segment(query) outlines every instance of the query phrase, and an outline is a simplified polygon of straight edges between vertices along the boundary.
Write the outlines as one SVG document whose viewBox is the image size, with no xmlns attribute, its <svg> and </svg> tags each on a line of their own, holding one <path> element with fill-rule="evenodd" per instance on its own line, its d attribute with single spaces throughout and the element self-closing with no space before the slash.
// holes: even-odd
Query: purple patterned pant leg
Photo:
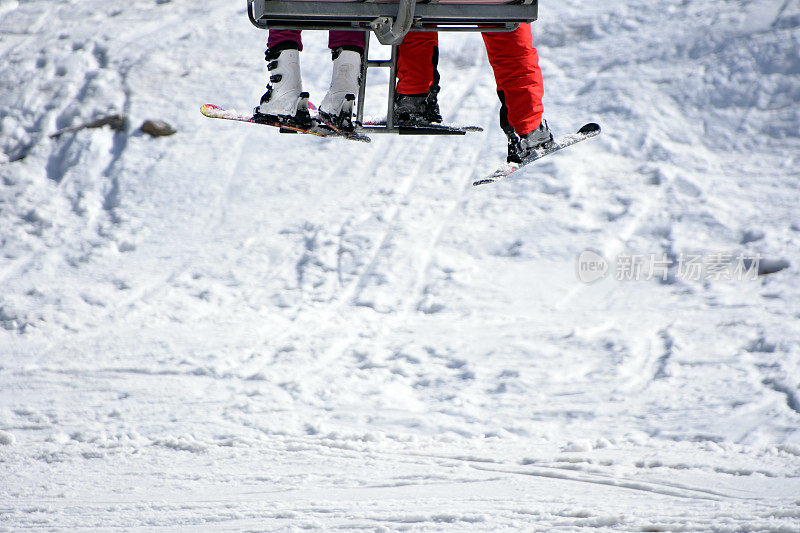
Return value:
<svg viewBox="0 0 800 533">
<path fill-rule="evenodd" d="M 354 46 L 363 49 L 365 44 L 365 32 L 361 31 L 339 30 L 331 30 L 329 33 L 329 47 L 332 51 L 339 47 L 348 46 Z"/>
<path fill-rule="evenodd" d="M 287 42 L 288 41 L 296 43 L 298 50 L 302 51 L 303 49 L 301 38 L 301 30 L 271 30 L 269 31 L 267 47 L 271 48 L 283 42 Z"/>
</svg>

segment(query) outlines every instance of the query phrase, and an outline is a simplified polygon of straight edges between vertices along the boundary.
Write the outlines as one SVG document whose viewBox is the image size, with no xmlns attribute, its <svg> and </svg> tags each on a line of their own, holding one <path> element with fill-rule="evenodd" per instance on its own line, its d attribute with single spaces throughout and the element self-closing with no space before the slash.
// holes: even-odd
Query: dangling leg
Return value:
<svg viewBox="0 0 800 533">
<path fill-rule="evenodd" d="M 352 116 L 354 103 L 359 90 L 360 79 L 361 61 L 364 50 L 365 33 L 361 31 L 329 31 L 329 47 L 332 53 L 333 67 L 330 87 L 319 108 L 319 116 L 322 121 L 341 129 L 348 131 L 353 131 Z"/>
<path fill-rule="evenodd" d="M 429 122 L 438 123 L 442 122 L 437 96 L 440 90 L 438 68 L 438 34 L 434 32 L 422 32 L 418 31 L 408 33 L 398 48 L 397 83 L 395 99 L 395 115 L 400 123 Z"/>
<path fill-rule="evenodd" d="M 546 146 L 552 142 L 552 135 L 543 118 L 543 79 L 538 60 L 538 52 L 533 46 L 533 41 L 530 24 L 524 24 L 512 32 L 487 32 L 482 34 L 493 70 L 502 104 L 501 113 L 501 125 L 509 138 L 509 161 L 518 162 L 533 150 Z"/>
<path fill-rule="evenodd" d="M 270 30 L 268 40 L 268 46 L 265 55 L 270 76 L 267 90 L 261 98 L 259 106 L 255 109 L 254 116 L 255 120 L 266 120 L 299 125 L 305 127 L 310 127 L 312 123 L 308 109 L 308 93 L 303 92 L 299 61 L 299 52 L 303 49 L 299 30 Z"/>
</svg>

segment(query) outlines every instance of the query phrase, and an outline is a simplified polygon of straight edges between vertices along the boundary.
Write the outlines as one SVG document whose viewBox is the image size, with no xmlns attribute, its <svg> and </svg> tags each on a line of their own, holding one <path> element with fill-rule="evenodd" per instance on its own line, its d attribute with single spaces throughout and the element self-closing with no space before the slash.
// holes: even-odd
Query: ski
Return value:
<svg viewBox="0 0 800 533">
<path fill-rule="evenodd" d="M 458 135 L 463 135 L 468 132 L 479 132 L 483 131 L 483 127 L 472 125 L 444 124 L 422 121 L 417 121 L 413 122 L 402 122 L 395 125 L 394 127 L 400 135 L 427 135 L 431 134 Z M 369 131 L 372 129 L 386 129 L 386 120 L 369 120 L 364 122 L 361 126 L 362 131 Z"/>
<path fill-rule="evenodd" d="M 332 131 L 332 136 L 340 136 L 352 140 L 370 143 L 371 142 L 371 138 L 355 131 L 351 131 L 343 129 L 330 122 L 324 120 L 320 118 L 314 118 L 319 123 L 319 127 L 326 130 Z"/>
<path fill-rule="evenodd" d="M 364 135 L 354 132 L 349 132 L 331 127 L 312 118 L 313 124 L 310 128 L 304 128 L 297 125 L 288 124 L 277 122 L 265 122 L 254 118 L 252 114 L 244 114 L 235 110 L 227 109 L 211 104 L 206 104 L 201 107 L 201 113 L 205 116 L 210 118 L 230 120 L 246 122 L 279 128 L 280 133 L 297 133 L 313 135 L 321 137 L 339 137 L 351 140 L 366 142 L 371 142 L 370 138 Z"/>
<path fill-rule="evenodd" d="M 601 127 L 595 123 L 588 123 L 581 127 L 577 133 L 565 135 L 556 139 L 550 147 L 534 151 L 533 155 L 527 158 L 520 163 L 507 163 L 499 168 L 489 175 L 473 182 L 474 186 L 496 182 L 507 177 L 521 168 L 541 158 L 582 141 L 598 135 L 601 131 Z"/>
<path fill-rule="evenodd" d="M 322 130 L 327 130 L 328 132 L 326 136 L 331 136 L 342 137 L 349 140 L 371 143 L 371 138 L 365 135 L 355 131 L 349 131 L 338 127 L 330 123 L 321 120 L 315 117 L 314 119 Z"/>
</svg>

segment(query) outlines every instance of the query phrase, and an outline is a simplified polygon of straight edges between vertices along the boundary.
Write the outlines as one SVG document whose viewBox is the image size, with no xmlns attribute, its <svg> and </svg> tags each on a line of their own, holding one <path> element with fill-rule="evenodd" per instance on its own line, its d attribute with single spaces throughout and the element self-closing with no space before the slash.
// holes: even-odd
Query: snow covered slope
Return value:
<svg viewBox="0 0 800 533">
<path fill-rule="evenodd" d="M 264 87 L 263 34 L 248 24 L 243 1 L 199 3 L 186 0 L 0 0 L 0 529 L 278 530 L 283 528 L 473 530 L 796 531 L 800 530 L 800 135 L 800 4 L 786 0 L 668 2 L 542 2 L 536 33 L 546 84 L 546 117 L 558 133 L 595 119 L 605 128 L 600 137 L 533 165 L 503 183 L 473 189 L 472 180 L 492 170 L 505 157 L 492 76 L 479 35 L 441 35 L 442 110 L 447 121 L 480 123 L 487 131 L 461 138 L 376 136 L 370 145 L 279 134 L 269 128 L 207 120 L 198 110 L 206 102 L 245 109 L 255 104 Z M 765 274 L 756 280 L 692 279 L 676 266 L 681 259 L 756 256 Z M 306 87 L 319 102 L 331 76 L 325 34 L 308 32 L 301 60 Z M 664 279 L 618 281 L 620 258 L 662 256 L 673 264 Z M 586 285 L 577 278 L 577 258 L 589 248 L 613 263 L 605 280 Z M 126 130 L 88 129 L 50 140 L 49 133 L 111 112 L 127 114 Z M 137 129 L 150 118 L 167 120 L 178 133 L 153 139 Z M 373 74 L 370 106 L 379 113 L 387 73 Z"/>
</svg>

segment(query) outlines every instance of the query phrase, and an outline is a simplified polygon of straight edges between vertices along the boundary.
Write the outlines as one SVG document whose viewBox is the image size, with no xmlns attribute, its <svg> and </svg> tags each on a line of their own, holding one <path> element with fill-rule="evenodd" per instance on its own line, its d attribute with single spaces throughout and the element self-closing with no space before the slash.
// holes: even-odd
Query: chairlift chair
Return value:
<svg viewBox="0 0 800 533">
<path fill-rule="evenodd" d="M 406 127 L 397 124 L 394 114 L 395 81 L 397 68 L 398 46 L 409 31 L 442 31 L 507 32 L 515 30 L 521 24 L 536 21 L 538 13 L 538 0 L 305 0 L 247 0 L 249 17 L 252 24 L 261 29 L 326 30 L 356 30 L 367 32 L 363 57 L 356 115 L 357 130 L 366 133 L 421 134 L 437 134 L 464 135 L 465 130 L 457 128 L 440 128 Z M 390 68 L 386 125 L 364 125 L 364 101 L 368 69 L 373 67 Z M 380 44 L 391 46 L 391 57 L 387 60 L 369 60 L 369 32 L 374 32 Z"/>
</svg>

